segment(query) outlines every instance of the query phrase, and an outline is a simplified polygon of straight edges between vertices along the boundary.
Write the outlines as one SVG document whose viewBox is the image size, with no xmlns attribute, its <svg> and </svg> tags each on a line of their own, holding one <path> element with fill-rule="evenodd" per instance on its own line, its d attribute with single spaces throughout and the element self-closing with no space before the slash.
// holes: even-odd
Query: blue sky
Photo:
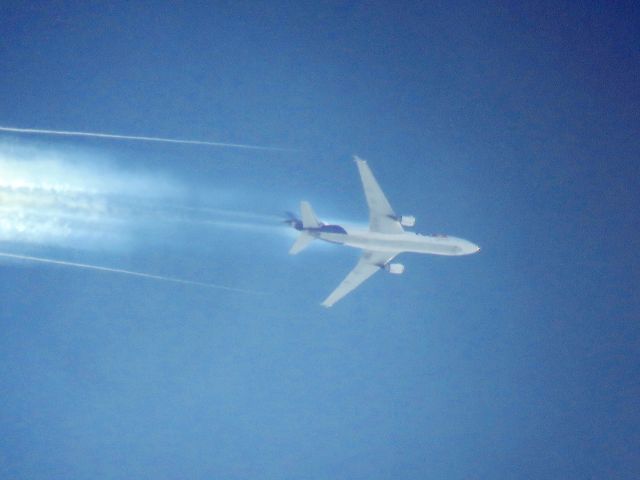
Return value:
<svg viewBox="0 0 640 480">
<path fill-rule="evenodd" d="M 54 154 L 62 180 L 69 171 L 78 188 L 109 179 L 107 191 L 83 197 L 51 197 L 57 217 L 30 203 L 26 233 L 59 228 L 44 238 L 2 237 L 1 251 L 120 268 L 263 292 L 256 296 L 73 268 L 3 260 L 0 269 L 0 475 L 4 478 L 247 478 L 266 479 L 299 478 L 636 478 L 640 470 L 638 249 L 640 121 L 640 12 L 632 2 L 542 2 L 532 5 L 457 3 L 319 2 L 191 2 L 179 7 L 167 2 L 57 2 L 28 6 L 17 3 L 0 6 L 0 125 L 208 140 L 294 148 L 296 152 L 273 152 L 0 133 L 0 153 L 42 175 L 42 161 Z M 314 245 L 295 258 L 288 255 L 293 233 L 272 226 L 270 217 L 310 200 L 321 218 L 363 222 L 367 213 L 352 153 L 367 159 L 397 212 L 417 216 L 417 232 L 459 235 L 483 246 L 480 255 L 454 258 L 403 255 L 404 276 L 378 274 L 329 311 L 318 305 L 355 264 L 358 253 L 342 247 Z M 220 209 L 255 215 L 238 218 Z M 90 218 L 105 201 L 110 209 Z M 7 189 L 2 202 L 18 201 Z"/>
</svg>

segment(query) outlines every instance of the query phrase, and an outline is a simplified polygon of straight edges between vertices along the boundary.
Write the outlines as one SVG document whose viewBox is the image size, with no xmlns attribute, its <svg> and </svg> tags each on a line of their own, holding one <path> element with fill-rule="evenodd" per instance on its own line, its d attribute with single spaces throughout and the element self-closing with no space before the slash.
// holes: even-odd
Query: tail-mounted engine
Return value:
<svg viewBox="0 0 640 480">
<path fill-rule="evenodd" d="M 299 231 L 303 230 L 303 222 L 293 213 L 289 211 L 285 212 L 286 217 L 283 221 L 283 223 L 287 224 Z"/>
</svg>

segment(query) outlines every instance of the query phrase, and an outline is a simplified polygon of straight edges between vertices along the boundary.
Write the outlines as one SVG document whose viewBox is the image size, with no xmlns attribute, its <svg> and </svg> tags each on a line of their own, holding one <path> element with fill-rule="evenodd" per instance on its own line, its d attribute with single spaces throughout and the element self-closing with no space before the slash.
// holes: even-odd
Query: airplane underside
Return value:
<svg viewBox="0 0 640 480">
<path fill-rule="evenodd" d="M 349 232 L 341 226 L 324 224 L 318 220 L 310 204 L 304 201 L 300 204 L 301 220 L 289 212 L 286 222 L 301 233 L 291 248 L 289 253 L 294 255 L 302 251 L 316 239 L 361 249 L 362 254 L 356 265 L 340 284 L 321 304 L 326 307 L 330 307 L 356 288 L 382 268 L 392 274 L 402 274 L 405 268 L 402 264 L 390 262 L 399 254 L 407 252 L 438 255 L 455 256 L 477 253 L 481 249 L 471 242 L 460 238 L 443 235 L 421 235 L 411 232 L 406 232 L 403 227 L 414 227 L 415 217 L 408 215 L 399 216 L 395 214 L 367 164 L 364 160 L 355 157 L 369 208 L 369 230 Z"/>
<path fill-rule="evenodd" d="M 409 233 L 397 235 L 378 235 L 367 232 L 362 233 L 344 234 L 330 234 L 320 233 L 317 238 L 330 242 L 344 245 L 356 248 L 378 251 L 401 253 L 417 253 L 452 256 L 463 254 L 464 249 L 456 243 L 459 239 L 450 236 L 445 238 L 421 236 Z"/>
</svg>

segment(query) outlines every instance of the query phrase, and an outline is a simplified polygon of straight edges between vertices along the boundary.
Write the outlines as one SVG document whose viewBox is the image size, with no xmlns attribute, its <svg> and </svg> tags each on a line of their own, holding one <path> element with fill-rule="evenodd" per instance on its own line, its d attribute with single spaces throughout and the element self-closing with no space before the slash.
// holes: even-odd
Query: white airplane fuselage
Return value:
<svg viewBox="0 0 640 480">
<path fill-rule="evenodd" d="M 316 231 L 308 230 L 314 237 L 329 242 L 366 250 L 415 253 L 454 256 L 466 255 L 478 252 L 480 248 L 473 243 L 464 239 L 445 235 L 423 235 L 412 232 L 405 232 L 398 234 L 390 234 L 373 232 L 362 230 L 356 230 L 348 231 L 344 229 L 345 233 L 339 233 L 323 231 L 327 226 L 320 228 Z M 335 226 L 334 228 L 343 228 Z"/>
<path fill-rule="evenodd" d="M 301 233 L 289 250 L 290 255 L 295 255 L 302 251 L 315 239 L 360 249 L 362 253 L 355 266 L 338 286 L 321 304 L 325 307 L 329 308 L 356 288 L 378 271 L 384 270 L 392 274 L 398 275 L 404 273 L 404 266 L 400 263 L 391 263 L 396 256 L 403 253 L 416 253 L 449 256 L 461 256 L 477 253 L 480 249 L 476 244 L 461 238 L 444 235 L 423 235 L 407 231 L 403 227 L 414 227 L 415 217 L 408 215 L 399 216 L 395 213 L 366 162 L 358 157 L 354 157 L 359 171 L 369 211 L 369 230 L 347 229 L 339 225 L 328 225 L 318 220 L 309 202 L 303 200 L 300 204 L 301 219 L 292 213 L 288 213 L 286 222 Z"/>
</svg>

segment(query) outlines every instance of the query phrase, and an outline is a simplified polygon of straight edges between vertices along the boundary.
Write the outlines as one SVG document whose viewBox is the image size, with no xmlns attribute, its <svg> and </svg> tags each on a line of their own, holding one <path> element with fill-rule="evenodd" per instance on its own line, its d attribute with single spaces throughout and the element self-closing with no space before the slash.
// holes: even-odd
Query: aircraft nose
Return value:
<svg viewBox="0 0 640 480">
<path fill-rule="evenodd" d="M 468 252 L 472 254 L 474 254 L 480 251 L 481 249 L 479 246 L 473 243 L 469 242 L 469 247 Z"/>
</svg>

